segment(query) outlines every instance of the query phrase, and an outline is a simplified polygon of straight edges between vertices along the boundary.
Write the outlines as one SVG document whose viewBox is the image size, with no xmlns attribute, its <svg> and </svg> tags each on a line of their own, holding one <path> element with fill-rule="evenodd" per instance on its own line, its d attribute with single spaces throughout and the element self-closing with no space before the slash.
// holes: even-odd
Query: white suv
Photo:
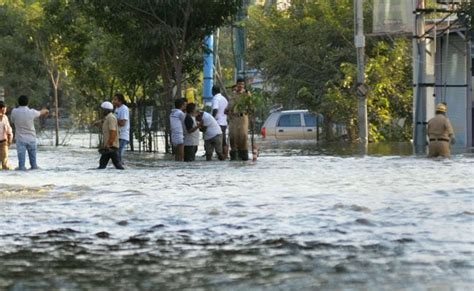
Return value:
<svg viewBox="0 0 474 291">
<path fill-rule="evenodd" d="M 322 129 L 323 116 L 319 114 L 319 116 L 311 113 L 306 110 L 292 110 L 282 111 L 276 110 L 271 112 L 270 116 L 266 120 L 261 129 L 261 135 L 263 139 L 274 140 L 318 140 Z"/>
</svg>

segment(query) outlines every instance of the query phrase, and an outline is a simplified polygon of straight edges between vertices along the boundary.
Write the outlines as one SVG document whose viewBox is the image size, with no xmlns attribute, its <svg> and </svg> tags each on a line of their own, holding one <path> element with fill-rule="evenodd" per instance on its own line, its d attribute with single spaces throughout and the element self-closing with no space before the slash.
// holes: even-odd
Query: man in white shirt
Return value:
<svg viewBox="0 0 474 291">
<path fill-rule="evenodd" d="M 226 140 L 226 132 L 228 124 L 227 121 L 227 112 L 228 102 L 226 98 L 220 93 L 220 87 L 216 86 L 213 86 L 212 91 L 213 96 L 212 105 L 212 114 L 221 128 L 222 132 L 222 139 L 223 155 L 226 159 L 228 155 L 228 148 Z"/>
<path fill-rule="evenodd" d="M 25 170 L 26 152 L 28 153 L 31 169 L 38 169 L 36 158 L 37 146 L 35 125 L 33 121 L 41 116 L 46 116 L 50 113 L 47 109 L 43 109 L 40 111 L 28 108 L 29 99 L 26 95 L 21 95 L 18 100 L 19 107 L 12 110 L 11 117 L 12 121 L 15 125 L 15 132 L 17 151 L 19 165 L 18 170 Z"/>
<path fill-rule="evenodd" d="M 113 98 L 112 102 L 114 106 L 115 110 L 115 115 L 117 119 L 119 130 L 119 149 L 118 153 L 120 162 L 123 164 L 123 158 L 125 151 L 125 149 L 129 142 L 130 136 L 130 125 L 129 110 L 125 103 L 126 103 L 124 95 L 120 93 L 116 93 Z"/>
<path fill-rule="evenodd" d="M 12 142 L 13 138 L 12 129 L 10 125 L 9 120 L 6 114 L 7 107 L 4 101 L 0 101 L 0 160 L 1 164 L 0 165 L 0 169 L 9 170 L 10 166 L 8 164 L 8 151 L 9 147 Z"/>
<path fill-rule="evenodd" d="M 186 102 L 184 98 L 180 98 L 175 100 L 175 108 L 171 110 L 170 117 L 171 141 L 173 148 L 175 156 L 175 161 L 184 161 L 184 129 L 185 131 L 184 121 L 186 116 L 184 112 L 186 108 Z"/>
<path fill-rule="evenodd" d="M 201 127 L 204 132 L 204 138 L 205 144 L 204 144 L 206 156 L 206 160 L 208 161 L 212 160 L 212 156 L 214 151 L 217 153 L 219 160 L 224 160 L 222 149 L 222 131 L 216 120 L 214 119 L 212 115 L 202 110 L 196 118 L 197 121 L 201 123 Z"/>
</svg>

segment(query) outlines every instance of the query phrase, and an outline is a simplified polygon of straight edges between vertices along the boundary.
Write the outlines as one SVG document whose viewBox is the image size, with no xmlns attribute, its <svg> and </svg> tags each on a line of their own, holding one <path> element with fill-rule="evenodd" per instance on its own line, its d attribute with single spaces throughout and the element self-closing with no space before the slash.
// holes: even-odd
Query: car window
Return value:
<svg viewBox="0 0 474 291">
<path fill-rule="evenodd" d="M 290 114 L 282 115 L 279 120 L 278 122 L 278 126 L 281 127 L 300 127 L 301 125 L 301 120 L 299 112 L 298 114 Z"/>
<path fill-rule="evenodd" d="M 316 127 L 317 122 L 316 118 L 317 117 L 308 113 L 306 113 L 305 115 L 304 113 L 305 126 L 308 127 Z"/>
</svg>

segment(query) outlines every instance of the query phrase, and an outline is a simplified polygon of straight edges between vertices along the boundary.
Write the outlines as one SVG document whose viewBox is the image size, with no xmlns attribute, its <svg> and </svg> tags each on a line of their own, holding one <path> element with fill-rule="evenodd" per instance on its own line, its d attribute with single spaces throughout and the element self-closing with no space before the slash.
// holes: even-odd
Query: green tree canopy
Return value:
<svg viewBox="0 0 474 291">
<path fill-rule="evenodd" d="M 273 103 L 282 103 L 287 109 L 306 108 L 323 114 L 325 118 L 327 138 L 331 139 L 331 123 L 345 124 L 351 137 L 356 138 L 357 120 L 357 99 L 355 87 L 356 69 L 355 48 L 353 44 L 353 0 L 322 0 L 316 1 L 294 0 L 288 10 L 267 9 L 257 6 L 250 8 L 249 20 L 245 23 L 249 37 L 249 47 L 247 55 L 250 65 L 260 70 L 276 88 L 273 98 Z M 370 132 L 370 141 L 391 140 L 407 140 L 410 134 L 411 90 L 411 63 L 408 42 L 404 39 L 393 40 L 380 38 L 368 38 L 366 77 L 371 90 L 368 97 Z M 395 123 L 401 125 L 401 129 L 395 133 L 387 129 Z"/>
</svg>

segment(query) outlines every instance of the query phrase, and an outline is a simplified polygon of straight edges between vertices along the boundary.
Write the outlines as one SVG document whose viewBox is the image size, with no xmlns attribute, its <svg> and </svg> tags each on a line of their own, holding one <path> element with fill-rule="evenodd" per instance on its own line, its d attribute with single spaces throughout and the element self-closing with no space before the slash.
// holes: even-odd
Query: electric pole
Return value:
<svg viewBox="0 0 474 291">
<path fill-rule="evenodd" d="M 355 20 L 355 36 L 354 40 L 357 53 L 357 83 L 358 105 L 358 114 L 359 136 L 359 143 L 366 149 L 368 142 L 368 132 L 367 109 L 367 100 L 366 96 L 368 89 L 365 83 L 365 38 L 363 26 L 363 0 L 354 0 Z"/>
<path fill-rule="evenodd" d="M 425 19 L 423 10 L 425 7 L 425 0 L 414 0 L 415 16 L 413 25 L 413 61 L 414 71 L 413 78 L 416 86 L 414 89 L 414 107 L 415 111 L 414 118 L 414 149 L 416 154 L 422 154 L 426 152 L 426 123 L 427 125 L 426 117 L 426 89 L 425 85 L 426 73 L 426 49 L 425 26 Z"/>
<path fill-rule="evenodd" d="M 204 42 L 206 50 L 204 54 L 204 64 L 203 73 L 204 77 L 203 84 L 203 105 L 211 106 L 212 100 L 213 95 L 212 94 L 213 81 L 214 71 L 214 40 L 213 33 L 205 37 Z"/>
</svg>

